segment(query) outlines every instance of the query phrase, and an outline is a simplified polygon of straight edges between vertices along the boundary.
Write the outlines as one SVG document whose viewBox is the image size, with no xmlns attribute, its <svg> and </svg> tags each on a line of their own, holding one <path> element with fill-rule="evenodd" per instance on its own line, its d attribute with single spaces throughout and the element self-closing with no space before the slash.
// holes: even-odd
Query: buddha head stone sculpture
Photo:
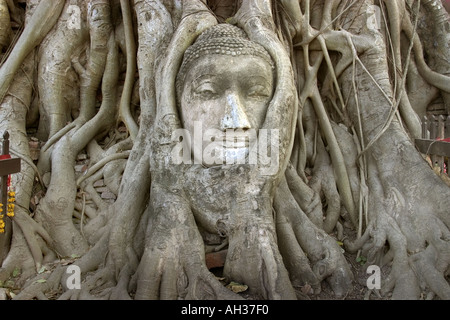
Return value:
<svg viewBox="0 0 450 320">
<path fill-rule="evenodd" d="M 274 64 L 270 56 L 262 46 L 249 40 L 244 31 L 237 27 L 227 24 L 220 24 L 207 30 L 201 34 L 192 46 L 187 49 L 177 79 L 178 106 L 180 119 L 183 126 L 192 137 L 196 136 L 196 141 L 191 141 L 193 153 L 196 163 L 201 163 L 207 166 L 220 164 L 247 163 L 251 162 L 248 158 L 251 149 L 257 152 L 256 144 L 258 133 L 264 122 L 268 105 L 272 97 L 274 89 Z"/>
<path fill-rule="evenodd" d="M 150 253 L 176 250 L 169 244 L 178 243 L 184 252 L 191 252 L 189 262 L 201 267 L 194 269 L 203 271 L 205 255 L 202 247 L 217 246 L 228 248 L 223 273 L 226 278 L 248 285 L 250 294 L 259 297 L 271 298 L 270 292 L 284 292 L 290 287 L 287 273 L 277 246 L 276 229 L 272 206 L 274 189 L 283 172 L 281 162 L 285 163 L 291 152 L 284 152 L 290 147 L 295 119 L 296 95 L 292 77 L 288 74 L 287 80 L 277 84 L 277 77 L 292 69 L 280 68 L 263 46 L 251 40 L 241 28 L 227 24 L 219 24 L 204 31 L 185 52 L 175 83 L 177 108 L 167 107 L 169 103 L 163 102 L 158 104 L 159 118 L 156 125 L 154 138 L 150 140 L 153 146 L 151 157 L 152 188 L 151 195 L 152 226 L 158 230 L 171 229 L 162 233 L 168 244 L 162 244 L 161 239 L 146 244 Z M 269 282 L 274 288 L 265 288 L 262 284 L 262 278 L 271 278 Z"/>
</svg>

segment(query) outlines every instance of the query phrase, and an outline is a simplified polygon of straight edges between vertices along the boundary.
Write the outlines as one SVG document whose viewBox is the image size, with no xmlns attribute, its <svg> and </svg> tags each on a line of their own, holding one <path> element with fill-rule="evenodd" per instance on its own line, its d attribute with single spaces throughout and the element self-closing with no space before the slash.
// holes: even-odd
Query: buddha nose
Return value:
<svg viewBox="0 0 450 320">
<path fill-rule="evenodd" d="M 224 116 L 221 121 L 221 130 L 232 129 L 250 129 L 251 126 L 243 107 L 238 96 L 233 93 L 231 93 L 226 96 L 226 103 Z"/>
</svg>

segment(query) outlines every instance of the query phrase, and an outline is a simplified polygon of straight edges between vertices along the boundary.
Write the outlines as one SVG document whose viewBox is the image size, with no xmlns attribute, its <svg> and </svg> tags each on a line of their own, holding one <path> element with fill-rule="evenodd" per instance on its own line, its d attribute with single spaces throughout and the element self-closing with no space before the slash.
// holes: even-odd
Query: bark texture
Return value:
<svg viewBox="0 0 450 320">
<path fill-rule="evenodd" d="M 358 271 L 375 264 L 383 270 L 381 291 L 375 290 L 377 297 L 399 299 L 450 299 L 450 190 L 443 173 L 436 173 L 413 143 L 421 134 L 420 117 L 434 113 L 449 115 L 450 80 L 449 15 L 439 0 L 333 1 L 208 0 L 60 1 L 34 0 L 22 1 L 0 0 L 0 137 L 5 130 L 11 134 L 11 155 L 22 159 L 22 171 L 11 178 L 16 192 L 16 211 L 1 242 L 0 281 L 13 299 L 315 299 L 324 291 L 332 291 L 336 298 L 349 297 L 361 278 L 355 271 L 355 262 L 366 262 Z M 218 24 L 230 24 L 242 29 L 248 39 L 264 48 L 274 62 L 274 91 L 261 129 L 278 129 L 279 160 L 275 174 L 261 175 L 261 167 L 240 165 L 205 168 L 200 165 L 173 165 L 174 131 L 181 129 L 176 81 L 185 52 L 204 31 Z M 68 285 L 68 264 L 81 269 L 81 290 Z M 218 251 L 223 258 L 213 270 L 209 258 Z M 245 289 L 231 291 L 233 283 Z"/>
</svg>

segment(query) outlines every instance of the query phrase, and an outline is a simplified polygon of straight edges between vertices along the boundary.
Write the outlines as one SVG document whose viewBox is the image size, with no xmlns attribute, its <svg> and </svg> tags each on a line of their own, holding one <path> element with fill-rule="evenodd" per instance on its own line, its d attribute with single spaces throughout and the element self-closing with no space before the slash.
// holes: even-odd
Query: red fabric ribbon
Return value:
<svg viewBox="0 0 450 320">
<path fill-rule="evenodd" d="M 7 154 L 5 155 L 0 155 L 0 160 L 4 160 L 12 158 L 11 157 L 11 155 Z M 8 175 L 7 182 L 7 186 L 10 187 L 11 181 L 11 175 Z"/>
</svg>

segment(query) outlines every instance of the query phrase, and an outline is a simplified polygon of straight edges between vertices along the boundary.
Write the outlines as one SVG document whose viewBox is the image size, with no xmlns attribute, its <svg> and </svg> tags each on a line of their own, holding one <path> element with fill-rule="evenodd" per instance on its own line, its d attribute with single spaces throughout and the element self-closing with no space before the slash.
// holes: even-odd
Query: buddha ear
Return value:
<svg viewBox="0 0 450 320">
<path fill-rule="evenodd" d="M 180 122 L 176 102 L 176 92 L 175 83 L 177 74 L 182 62 L 183 56 L 186 50 L 203 31 L 212 26 L 217 24 L 217 20 L 205 4 L 201 0 L 183 1 L 183 10 L 181 22 L 174 33 L 172 39 L 167 48 L 163 53 L 161 64 L 157 67 L 156 74 L 157 112 L 155 125 L 163 135 L 169 140 L 173 131 L 180 128 Z"/>
</svg>

